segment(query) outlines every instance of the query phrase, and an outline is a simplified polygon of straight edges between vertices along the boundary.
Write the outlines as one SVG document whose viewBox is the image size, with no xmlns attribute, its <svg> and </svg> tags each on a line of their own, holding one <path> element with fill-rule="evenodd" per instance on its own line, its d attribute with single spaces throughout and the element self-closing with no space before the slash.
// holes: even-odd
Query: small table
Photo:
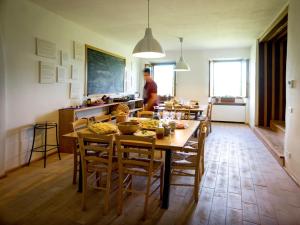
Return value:
<svg viewBox="0 0 300 225">
<path fill-rule="evenodd" d="M 169 204 L 170 183 L 171 173 L 171 160 L 173 151 L 180 151 L 184 147 L 186 143 L 198 128 L 200 124 L 200 121 L 191 120 L 187 120 L 183 122 L 186 123 L 188 127 L 185 129 L 176 129 L 174 133 L 162 139 L 157 139 L 155 145 L 156 149 L 166 151 L 164 164 L 165 166 L 164 181 L 163 194 L 163 198 L 161 207 L 168 210 Z M 78 137 L 76 131 L 68 134 L 63 135 L 64 138 L 67 138 L 72 140 L 74 144 L 73 147 L 73 152 L 76 153 L 76 141 Z M 82 177 L 81 172 L 79 174 L 78 191 L 81 192 L 82 190 Z M 90 132 L 87 128 L 85 132 Z M 80 164 L 80 172 L 81 170 L 81 162 Z"/>
</svg>

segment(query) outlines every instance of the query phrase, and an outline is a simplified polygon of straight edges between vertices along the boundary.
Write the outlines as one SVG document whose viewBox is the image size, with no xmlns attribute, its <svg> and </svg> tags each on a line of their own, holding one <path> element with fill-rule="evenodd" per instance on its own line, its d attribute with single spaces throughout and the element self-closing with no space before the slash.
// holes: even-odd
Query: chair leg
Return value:
<svg viewBox="0 0 300 225">
<path fill-rule="evenodd" d="M 86 210 L 86 202 L 87 186 L 87 168 L 86 161 L 84 160 L 82 160 L 82 189 L 83 187 L 82 192 L 82 209 L 83 211 Z"/>
<path fill-rule="evenodd" d="M 145 195 L 144 210 L 143 218 L 141 219 L 146 220 L 147 216 L 148 203 L 150 188 L 151 182 L 151 178 L 149 175 L 147 182 L 146 192 Z"/>
<path fill-rule="evenodd" d="M 74 156 L 73 159 L 74 163 L 73 161 L 74 165 L 73 163 L 73 184 L 76 184 L 77 183 L 77 179 L 78 163 L 78 159 L 77 161 L 78 157 L 77 154 L 78 154 L 75 148 L 73 155 Z"/>
<path fill-rule="evenodd" d="M 123 208 L 123 175 L 121 171 L 119 174 L 119 183 L 118 198 L 118 215 L 120 216 L 122 214 Z"/>
<path fill-rule="evenodd" d="M 205 168 L 204 167 L 204 157 L 202 157 L 201 162 L 201 173 L 203 176 Z"/>
<path fill-rule="evenodd" d="M 29 167 L 30 163 L 33 151 L 34 151 L 34 147 L 35 141 L 36 129 L 34 125 L 33 134 L 33 139 L 32 146 L 29 159 L 28 164 Z"/>
<path fill-rule="evenodd" d="M 200 172 L 199 170 L 195 170 L 195 174 L 194 187 L 194 201 L 197 202 L 198 202 L 199 196 L 199 190 L 200 176 Z"/>
</svg>

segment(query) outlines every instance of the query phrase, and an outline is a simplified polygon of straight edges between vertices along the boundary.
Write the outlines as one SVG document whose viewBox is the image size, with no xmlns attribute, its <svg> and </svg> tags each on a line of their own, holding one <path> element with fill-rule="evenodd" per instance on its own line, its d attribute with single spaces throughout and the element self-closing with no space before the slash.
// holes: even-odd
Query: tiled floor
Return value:
<svg viewBox="0 0 300 225">
<path fill-rule="evenodd" d="M 87 211 L 82 212 L 80 208 L 81 195 L 76 192 L 76 186 L 71 185 L 72 175 L 72 156 L 64 155 L 62 161 L 57 161 L 56 156 L 52 156 L 46 169 L 42 168 L 41 162 L 33 163 L 30 167 L 26 167 L 12 173 L 6 178 L 0 180 L 0 225 L 19 224 L 25 225 L 56 224 L 96 224 L 100 225 L 111 224 L 119 225 L 124 224 L 167 224 L 214 224 L 218 225 L 225 224 L 233 225 L 238 224 L 250 225 L 257 224 L 264 224 L 293 225 L 300 224 L 300 190 L 273 158 L 269 152 L 246 125 L 217 123 L 213 127 L 213 133 L 209 135 L 206 145 L 206 171 L 202 183 L 199 204 L 194 204 L 192 200 L 192 188 L 172 187 L 171 194 L 170 208 L 166 211 L 159 208 L 158 194 L 150 204 L 149 211 L 150 218 L 146 221 L 141 221 L 143 198 L 136 196 L 128 197 L 125 201 L 125 207 L 124 214 L 118 218 L 116 214 L 116 195 L 112 197 L 111 209 L 108 215 L 102 216 L 103 203 L 102 194 L 92 190 L 88 192 Z M 139 187 L 143 184 L 142 180 L 134 181 Z"/>
</svg>

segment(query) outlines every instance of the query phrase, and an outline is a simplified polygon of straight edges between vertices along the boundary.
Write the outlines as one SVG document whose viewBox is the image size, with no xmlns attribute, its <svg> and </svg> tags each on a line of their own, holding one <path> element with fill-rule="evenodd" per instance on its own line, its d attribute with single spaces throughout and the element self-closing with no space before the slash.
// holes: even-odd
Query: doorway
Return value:
<svg viewBox="0 0 300 225">
<path fill-rule="evenodd" d="M 270 30 L 259 42 L 258 61 L 258 127 L 255 128 L 255 131 L 271 152 L 283 167 L 285 163 L 284 154 L 285 125 L 286 103 L 286 70 L 287 48 L 287 37 L 288 15 L 286 10 L 281 16 L 277 23 Z"/>
</svg>

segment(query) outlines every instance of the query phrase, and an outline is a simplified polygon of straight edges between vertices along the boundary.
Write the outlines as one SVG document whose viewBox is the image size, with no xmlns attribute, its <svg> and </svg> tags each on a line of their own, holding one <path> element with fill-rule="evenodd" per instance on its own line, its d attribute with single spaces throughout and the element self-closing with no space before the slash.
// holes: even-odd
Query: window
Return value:
<svg viewBox="0 0 300 225">
<path fill-rule="evenodd" d="M 153 67 L 153 71 L 154 81 L 156 82 L 157 86 L 158 95 L 162 96 L 166 95 L 167 96 L 174 96 L 175 94 L 175 79 L 174 64 L 154 64 Z"/>
<path fill-rule="evenodd" d="M 219 96 L 242 97 L 247 97 L 247 88 L 248 66 L 248 60 L 214 60 L 210 62 L 210 72 L 209 76 L 210 80 L 210 97 Z"/>
</svg>

